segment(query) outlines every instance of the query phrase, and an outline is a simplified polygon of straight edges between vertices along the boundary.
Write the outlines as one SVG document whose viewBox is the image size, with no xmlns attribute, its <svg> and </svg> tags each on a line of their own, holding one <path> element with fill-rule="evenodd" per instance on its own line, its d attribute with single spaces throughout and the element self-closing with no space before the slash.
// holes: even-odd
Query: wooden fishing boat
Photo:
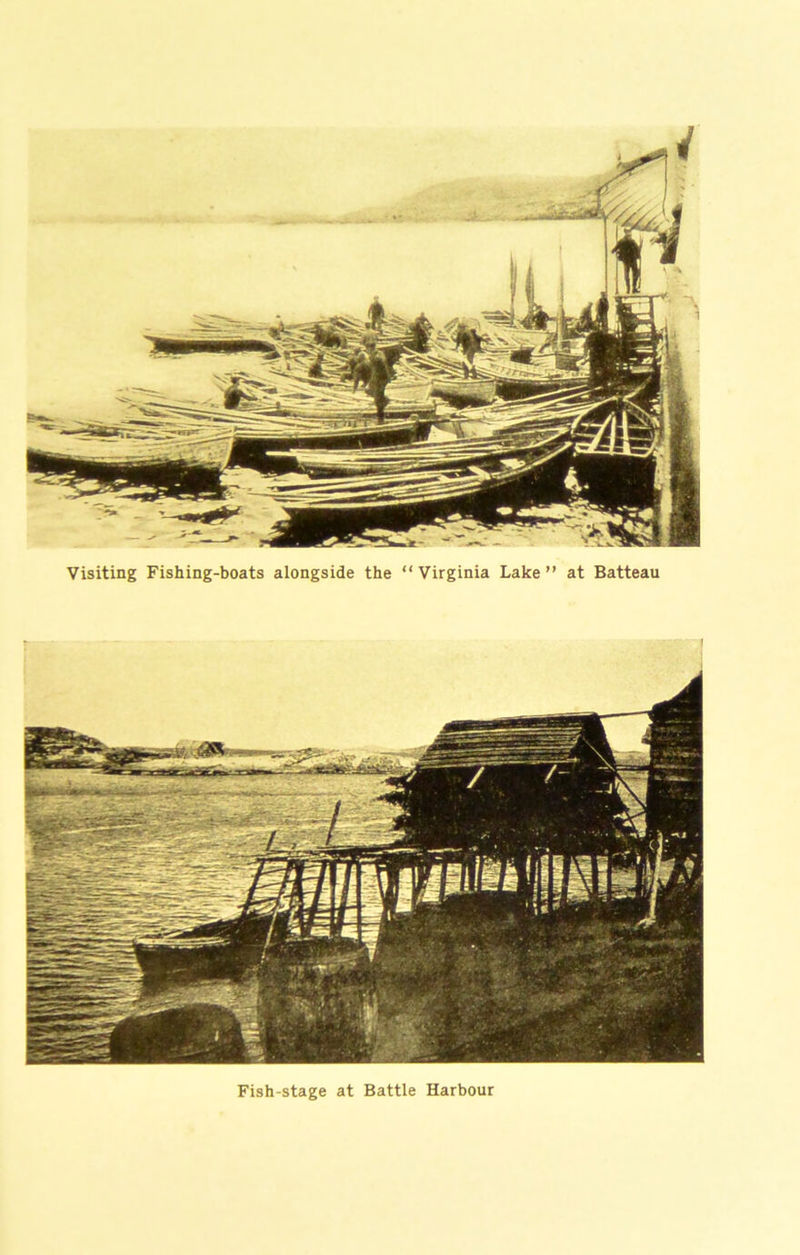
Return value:
<svg viewBox="0 0 800 1255">
<path fill-rule="evenodd" d="M 131 420 L 106 424 L 88 421 L 76 421 L 29 414 L 27 426 L 27 446 L 29 459 L 32 464 L 88 470 L 95 475 L 175 482 L 191 479 L 216 479 L 228 463 L 233 445 L 234 431 L 232 424 L 196 424 Z"/>
<path fill-rule="evenodd" d="M 574 421 L 572 432 L 575 443 L 574 465 L 577 477 L 593 494 L 614 500 L 639 499 L 652 493 L 656 445 L 659 428 L 656 419 L 628 398 L 616 396 L 605 399 L 590 407 Z"/>
<path fill-rule="evenodd" d="M 448 427 L 463 436 L 508 436 L 547 428 L 554 423 L 563 422 L 569 425 L 591 404 L 593 397 L 591 391 L 579 384 L 571 389 L 560 389 L 533 397 L 528 397 L 462 411 L 457 416 L 436 425 L 440 427 Z"/>
<path fill-rule="evenodd" d="M 333 385 L 316 390 L 297 388 L 291 380 L 280 386 L 274 386 L 243 374 L 238 382 L 245 398 L 244 410 L 303 419 L 320 423 L 340 423 L 352 420 L 374 419 L 376 415 L 375 402 L 368 393 L 353 393 L 351 389 Z M 387 389 L 385 414 L 387 418 L 398 419 L 415 415 L 433 419 L 436 409 L 430 383 L 413 381 L 404 385 L 393 383 Z"/>
<path fill-rule="evenodd" d="M 286 513 L 294 530 L 328 533 L 345 528 L 351 530 L 386 519 L 414 521 L 448 512 L 453 509 L 504 503 L 530 493 L 536 488 L 562 486 L 571 456 L 573 442 L 567 437 L 541 451 L 537 449 L 519 456 L 509 456 L 452 468 L 353 476 L 316 482 L 306 486 L 276 485 L 273 491 L 274 500 Z"/>
<path fill-rule="evenodd" d="M 562 421 L 546 431 L 538 429 L 534 434 L 508 437 L 470 438 L 439 442 L 426 442 L 406 447 L 356 451 L 294 450 L 297 469 L 313 477 L 344 477 L 354 475 L 372 475 L 380 473 L 412 473 L 424 470 L 441 469 L 478 464 L 484 466 L 508 458 L 525 456 L 537 450 L 541 452 L 569 438 L 569 426 Z"/>
<path fill-rule="evenodd" d="M 444 375 L 436 375 L 432 382 L 432 393 L 434 397 L 439 397 L 457 406 L 488 404 L 494 400 L 497 389 L 495 381 L 488 379 L 475 379 Z"/>
<path fill-rule="evenodd" d="M 238 459 L 269 461 L 273 454 L 286 454 L 294 448 L 358 449 L 410 443 L 427 438 L 432 424 L 432 416 L 413 415 L 400 418 L 389 417 L 380 424 L 374 412 L 345 420 L 320 422 L 291 415 L 268 414 L 248 409 L 226 410 L 222 408 L 169 399 L 141 389 L 119 392 L 119 398 L 154 421 L 174 421 L 234 424 L 234 455 Z"/>
<path fill-rule="evenodd" d="M 223 977 L 235 977 L 259 962 L 267 939 L 274 911 L 254 911 L 243 920 L 239 916 L 211 921 L 181 931 L 141 937 L 134 941 L 133 947 L 143 975 L 154 980 Z M 284 939 L 288 930 L 288 911 L 277 913 L 270 943 L 278 943 Z"/>
<path fill-rule="evenodd" d="M 145 977 L 153 979 L 184 978 L 205 978 L 215 976 L 236 976 L 259 961 L 265 945 L 282 941 L 288 931 L 289 911 L 279 911 L 280 902 L 256 903 L 257 887 L 265 868 L 274 833 L 259 863 L 239 915 L 203 923 L 183 930 L 142 937 L 132 942 L 135 954 Z"/>
<path fill-rule="evenodd" d="M 479 376 L 495 382 L 498 395 L 506 399 L 526 398 L 563 389 L 572 389 L 578 384 L 586 387 L 588 373 L 582 374 L 576 369 L 563 370 L 556 367 L 554 358 L 552 363 L 544 362 L 529 363 L 515 362 L 509 359 L 480 361 L 476 358 L 475 366 Z"/>
<path fill-rule="evenodd" d="M 144 330 L 143 334 L 151 343 L 155 351 L 173 353 L 200 352 L 236 352 L 257 351 L 276 358 L 280 352 L 278 337 L 267 324 L 254 323 L 217 316 L 196 317 L 192 328 L 181 331 Z"/>
</svg>

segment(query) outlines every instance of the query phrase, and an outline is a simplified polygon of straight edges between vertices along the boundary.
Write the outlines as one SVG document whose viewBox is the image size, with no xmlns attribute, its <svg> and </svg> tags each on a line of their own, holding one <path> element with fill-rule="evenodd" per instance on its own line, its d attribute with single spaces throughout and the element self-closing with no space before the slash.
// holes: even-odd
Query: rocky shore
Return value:
<svg viewBox="0 0 800 1255">
<path fill-rule="evenodd" d="M 289 773 L 402 775 L 412 768 L 419 756 L 416 750 L 394 752 L 372 749 L 331 750 L 314 747 L 290 751 L 258 752 L 229 751 L 221 756 L 205 757 L 183 757 L 170 750 L 141 747 L 109 747 L 97 739 L 62 727 L 30 727 L 25 730 L 25 768 L 77 768 L 130 775 L 240 775 Z"/>
</svg>

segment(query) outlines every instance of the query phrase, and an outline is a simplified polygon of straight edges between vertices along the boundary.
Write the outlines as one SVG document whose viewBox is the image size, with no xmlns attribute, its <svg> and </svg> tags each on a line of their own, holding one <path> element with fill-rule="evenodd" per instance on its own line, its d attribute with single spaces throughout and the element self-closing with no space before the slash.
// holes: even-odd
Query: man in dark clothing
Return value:
<svg viewBox="0 0 800 1255">
<path fill-rule="evenodd" d="M 590 301 L 583 308 L 577 320 L 576 326 L 576 330 L 579 334 L 583 334 L 591 330 L 593 326 L 592 309 L 592 305 Z"/>
<path fill-rule="evenodd" d="M 474 366 L 474 356 L 481 348 L 481 338 L 474 328 L 467 326 L 464 320 L 459 320 L 455 337 L 455 346 L 462 354 L 463 359 L 462 364 L 465 377 L 470 377 L 477 378 L 477 373 Z"/>
<path fill-rule="evenodd" d="M 316 325 L 313 333 L 315 343 L 323 347 L 347 349 L 347 339 L 345 333 L 338 329 L 331 320 L 325 323 Z"/>
<path fill-rule="evenodd" d="M 609 302 L 606 292 L 602 291 L 595 308 L 597 327 L 603 331 L 608 331 L 608 324 Z"/>
<path fill-rule="evenodd" d="M 228 386 L 225 391 L 223 400 L 224 408 L 229 409 L 237 409 L 244 396 L 239 386 L 239 375 L 232 375 Z"/>
<path fill-rule="evenodd" d="M 629 370 L 635 355 L 637 324 L 636 316 L 620 301 L 618 305 L 619 351 L 621 360 L 625 368 Z"/>
<path fill-rule="evenodd" d="M 381 331 L 383 321 L 385 317 L 385 311 L 377 294 L 368 310 L 368 317 L 371 328 L 377 332 Z"/>
<path fill-rule="evenodd" d="M 611 251 L 616 254 L 624 269 L 626 292 L 638 292 L 640 280 L 640 262 L 641 252 L 640 247 L 631 234 L 630 229 L 626 228 L 622 237 L 613 247 Z"/>
<path fill-rule="evenodd" d="M 379 424 L 383 422 L 386 405 L 386 398 L 385 394 L 386 386 L 393 377 L 393 373 L 384 354 L 374 346 L 369 352 L 370 379 L 367 387 L 375 402 L 377 415 Z"/>
<path fill-rule="evenodd" d="M 663 264 L 675 264 L 680 231 L 682 208 L 678 206 L 672 210 L 672 222 L 666 232 L 657 238 L 664 248 L 659 260 Z"/>
<path fill-rule="evenodd" d="M 426 352 L 428 345 L 430 334 L 432 330 L 432 325 L 423 312 L 419 314 L 412 324 L 411 330 L 411 334 L 414 350 L 420 353 Z"/>
<path fill-rule="evenodd" d="M 321 349 L 317 354 L 308 371 L 308 377 L 312 379 L 319 379 L 323 377 L 323 371 L 322 366 L 325 354 L 324 350 Z"/>
<path fill-rule="evenodd" d="M 342 374 L 343 378 L 353 381 L 353 392 L 356 392 L 361 383 L 367 390 L 371 374 L 371 368 L 367 351 L 363 349 L 353 350 L 348 358 Z"/>
<path fill-rule="evenodd" d="M 598 328 L 592 331 L 586 336 L 585 345 L 585 353 L 589 359 L 590 386 L 594 388 L 605 388 L 610 385 L 614 378 L 618 356 L 618 344 L 615 336 Z"/>
</svg>

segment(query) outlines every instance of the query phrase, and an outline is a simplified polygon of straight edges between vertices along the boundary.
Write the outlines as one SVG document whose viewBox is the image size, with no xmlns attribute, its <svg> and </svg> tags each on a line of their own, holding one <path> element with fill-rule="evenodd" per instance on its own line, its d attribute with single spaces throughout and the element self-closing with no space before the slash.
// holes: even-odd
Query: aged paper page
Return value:
<svg viewBox="0 0 800 1255">
<path fill-rule="evenodd" d="M 788 1251 L 797 1226 L 793 986 L 796 933 L 790 818 L 794 628 L 792 611 L 795 435 L 790 314 L 796 289 L 794 12 L 785 4 L 761 13 L 682 3 L 655 12 L 623 2 L 598 9 L 571 3 L 555 14 L 509 0 L 490 8 L 448 2 L 380 10 L 359 0 L 269 8 L 249 2 L 191 12 L 164 1 L 131 7 L 47 2 L 5 5 L 2 159 L 2 373 L 5 410 L 2 648 L 4 787 L 2 846 L 2 1249 L 14 1255 L 241 1250 L 492 1251 L 508 1242 L 556 1250 Z M 46 145 L 67 189 L 77 132 L 117 132 L 105 152 L 109 184 L 119 188 L 123 146 L 131 198 L 146 206 L 152 132 L 231 133 L 230 177 L 240 179 L 249 129 L 304 128 L 318 140 L 331 127 L 328 159 L 368 127 L 383 181 L 403 129 L 494 131 L 539 127 L 639 132 L 695 125 L 700 136 L 701 448 L 702 545 L 619 549 L 562 536 L 536 548 L 423 542 L 425 547 L 258 549 L 247 530 L 218 545 L 152 529 L 136 544 L 121 538 L 116 519 L 97 510 L 90 540 L 77 538 L 69 500 L 34 538 L 35 499 L 25 493 L 25 421 L 32 363 L 64 351 L 69 327 L 49 349 L 28 317 L 33 298 L 47 304 L 47 256 L 29 266 L 29 198 L 42 192 L 30 170 Z M 21 744 L 26 724 L 66 724 L 71 711 L 94 712 L 121 744 L 114 683 L 148 746 L 208 735 L 158 721 L 167 709 L 226 712 L 249 702 L 254 727 L 275 729 L 277 751 L 299 748 L 268 705 L 308 732 L 308 746 L 376 748 L 421 748 L 449 719 L 514 715 L 532 692 L 568 711 L 589 700 L 613 716 L 612 695 L 643 692 L 647 710 L 688 683 L 703 662 L 704 813 L 703 1062 L 430 1062 L 126 1067 L 31 1056 L 34 992 L 28 985 L 25 779 Z M 57 930 L 93 869 L 79 856 L 93 801 L 77 787 L 65 808 L 37 811 L 37 836 L 58 837 L 59 878 L 35 925 Z M 266 571 L 261 579 L 178 580 L 145 573 L 182 564 Z M 634 559 L 656 579 L 569 578 L 569 570 Z M 353 579 L 275 580 L 281 565 L 348 566 Z M 488 567 L 490 579 L 421 578 L 418 565 Z M 35 1020 L 39 1037 L 66 1041 L 57 1006 Z M 304 1094 L 281 1102 L 253 1094 L 277 1076 Z M 69 572 L 111 564 L 138 577 L 98 580 Z M 209 248 L 207 290 L 212 312 L 222 264 Z M 521 563 L 541 570 L 537 579 L 498 577 Z M 91 288 L 114 302 L 112 271 Z M 354 188 L 352 204 L 374 204 L 372 186 Z M 103 954 L 96 958 L 97 1001 L 104 999 Z M 247 817 L 259 841 L 270 816 Z M 431 726 L 400 718 L 425 708 Z M 179 262 L 164 251 L 159 281 Z M 91 948 L 64 961 L 92 966 Z M 435 1086 L 477 1091 L 439 1098 Z M 102 206 L 102 163 L 91 175 Z"/>
</svg>

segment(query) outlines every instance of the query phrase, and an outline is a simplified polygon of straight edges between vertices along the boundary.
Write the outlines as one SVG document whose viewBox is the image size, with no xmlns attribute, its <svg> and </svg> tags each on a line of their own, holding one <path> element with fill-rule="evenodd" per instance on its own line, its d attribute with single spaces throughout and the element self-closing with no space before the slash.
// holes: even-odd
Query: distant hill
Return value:
<svg viewBox="0 0 800 1255">
<path fill-rule="evenodd" d="M 523 220 L 541 218 L 584 218 L 598 216 L 597 188 L 610 177 L 608 172 L 588 177 L 563 176 L 542 178 L 524 178 L 475 177 L 448 181 L 429 186 L 392 204 L 353 211 L 339 218 L 339 222 L 402 222 Z"/>
<path fill-rule="evenodd" d="M 25 728 L 25 767 L 82 768 L 101 768 L 106 764 L 108 751 L 106 745 L 95 738 L 78 733 L 63 727 L 50 727 L 34 726 Z"/>
<path fill-rule="evenodd" d="M 280 773 L 401 775 L 411 770 L 423 749 L 395 750 L 372 746 L 345 750 L 316 747 L 275 751 L 227 749 L 223 756 L 182 758 L 176 756 L 174 747 L 162 748 L 135 746 L 109 747 L 97 739 L 63 727 L 37 727 L 25 728 L 25 765 L 30 768 L 82 768 L 114 772 L 121 771 L 139 774 L 267 774 Z"/>
<path fill-rule="evenodd" d="M 615 751 L 614 754 L 616 763 L 618 768 L 639 769 L 647 769 L 649 765 L 650 757 L 649 753 L 636 750 L 631 751 Z"/>
<path fill-rule="evenodd" d="M 27 767 L 74 768 L 135 771 L 147 774 L 237 774 L 310 773 L 399 775 L 409 771 L 420 758 L 426 747 L 395 749 L 372 745 L 357 748 L 335 749 L 320 747 L 306 747 L 294 750 L 247 750 L 227 748 L 222 757 L 178 759 L 173 748 L 135 747 L 109 747 L 97 739 L 63 727 L 37 727 L 25 728 L 25 762 Z M 618 768 L 645 769 L 649 762 L 649 753 L 635 750 L 614 752 Z"/>
</svg>

